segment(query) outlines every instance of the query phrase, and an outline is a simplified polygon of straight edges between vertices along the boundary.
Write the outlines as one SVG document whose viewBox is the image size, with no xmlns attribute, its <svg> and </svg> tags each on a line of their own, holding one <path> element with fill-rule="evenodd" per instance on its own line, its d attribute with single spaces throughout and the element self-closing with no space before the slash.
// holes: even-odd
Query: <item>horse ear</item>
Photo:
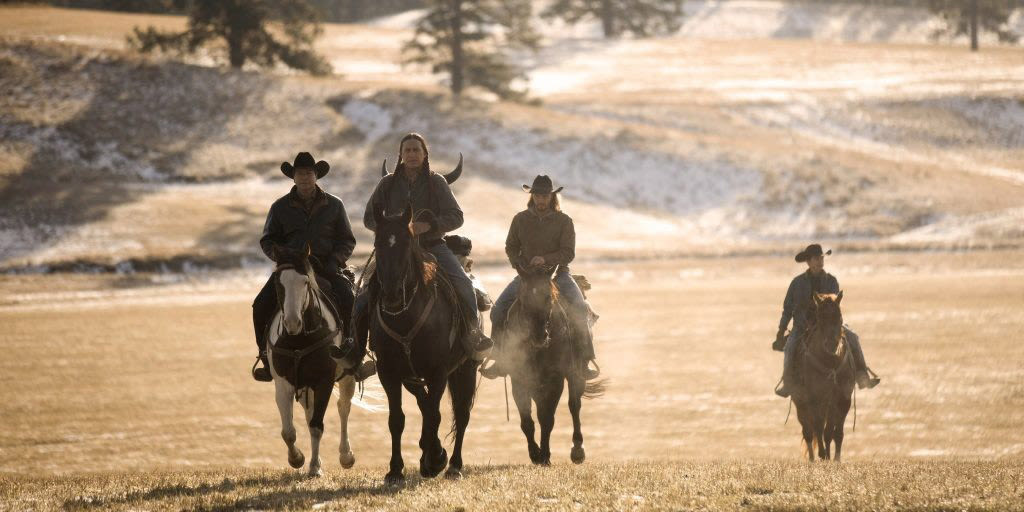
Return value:
<svg viewBox="0 0 1024 512">
<path fill-rule="evenodd" d="M 305 259 L 309 259 L 311 255 L 311 247 L 309 242 L 306 242 L 303 249 Z"/>
<path fill-rule="evenodd" d="M 840 303 L 843 297 L 843 292 L 844 291 L 840 290 L 835 301 L 837 305 Z"/>
<path fill-rule="evenodd" d="M 813 298 L 816 306 L 820 305 L 823 301 L 821 294 L 817 293 L 814 293 Z"/>
</svg>

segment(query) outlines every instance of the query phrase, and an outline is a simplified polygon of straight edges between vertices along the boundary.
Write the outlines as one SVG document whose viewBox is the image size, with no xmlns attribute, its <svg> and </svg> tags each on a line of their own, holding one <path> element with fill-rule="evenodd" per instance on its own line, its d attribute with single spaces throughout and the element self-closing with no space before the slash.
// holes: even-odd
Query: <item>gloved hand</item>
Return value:
<svg viewBox="0 0 1024 512">
<path fill-rule="evenodd" d="M 775 351 L 784 351 L 786 340 L 785 329 L 781 327 L 777 332 L 775 340 L 772 345 L 772 349 Z"/>
</svg>

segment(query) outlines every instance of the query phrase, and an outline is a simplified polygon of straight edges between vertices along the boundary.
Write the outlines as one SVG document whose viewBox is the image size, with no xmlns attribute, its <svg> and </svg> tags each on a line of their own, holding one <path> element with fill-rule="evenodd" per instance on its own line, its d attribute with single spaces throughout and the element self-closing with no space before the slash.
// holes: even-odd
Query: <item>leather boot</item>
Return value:
<svg viewBox="0 0 1024 512">
<path fill-rule="evenodd" d="M 880 383 L 880 379 L 872 374 L 866 369 L 858 369 L 856 377 L 856 381 L 859 389 L 872 389 Z"/>
</svg>

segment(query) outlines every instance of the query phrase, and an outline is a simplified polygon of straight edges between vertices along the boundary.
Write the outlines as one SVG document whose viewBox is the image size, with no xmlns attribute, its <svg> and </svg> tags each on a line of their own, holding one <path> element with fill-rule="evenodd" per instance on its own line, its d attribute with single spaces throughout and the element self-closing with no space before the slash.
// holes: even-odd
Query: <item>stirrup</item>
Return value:
<svg viewBox="0 0 1024 512">
<path fill-rule="evenodd" d="M 262 358 L 258 356 L 252 366 L 251 371 L 252 376 L 256 381 L 263 382 L 271 382 L 273 378 L 269 368 L 265 367 L 261 367 L 257 368 L 257 366 L 262 360 Z"/>
<path fill-rule="evenodd" d="M 858 372 L 857 385 L 859 389 L 871 389 L 877 386 L 880 382 L 880 378 L 869 368 L 865 368 L 863 373 Z M 867 377 L 862 381 L 861 376 Z"/>
<path fill-rule="evenodd" d="M 482 377 L 489 379 L 494 379 L 506 376 L 507 372 L 501 367 L 499 362 L 497 359 L 490 358 L 484 361 L 485 364 L 488 360 L 494 363 L 485 368 L 482 363 L 479 371 Z"/>
<path fill-rule="evenodd" d="M 354 378 L 356 382 L 361 382 L 374 375 L 377 373 L 375 361 L 371 360 L 364 361 L 357 367 L 352 372 Z"/>
<path fill-rule="evenodd" d="M 774 389 L 775 394 L 781 397 L 786 398 L 790 398 L 792 394 L 791 390 L 787 389 L 784 382 L 784 378 L 780 378 Z"/>
<path fill-rule="evenodd" d="M 594 358 L 585 362 L 579 370 L 578 372 L 580 376 L 585 380 L 589 381 L 595 379 L 600 376 L 601 372 L 600 367 Z M 590 363 L 594 364 L 595 368 L 594 370 L 590 370 Z"/>
</svg>

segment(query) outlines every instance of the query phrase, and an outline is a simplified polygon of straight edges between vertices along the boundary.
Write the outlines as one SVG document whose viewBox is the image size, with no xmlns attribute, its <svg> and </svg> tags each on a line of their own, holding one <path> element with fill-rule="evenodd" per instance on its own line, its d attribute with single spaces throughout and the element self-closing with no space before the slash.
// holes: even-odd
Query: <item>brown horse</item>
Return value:
<svg viewBox="0 0 1024 512">
<path fill-rule="evenodd" d="M 520 284 L 515 302 L 510 309 L 501 334 L 505 343 L 514 400 L 520 415 L 522 430 L 527 440 L 529 457 L 534 464 L 550 465 L 550 436 L 555 422 L 555 412 L 567 381 L 568 383 L 568 404 L 573 422 L 573 446 L 569 457 L 577 465 L 585 461 L 580 415 L 583 398 L 594 398 L 603 394 L 605 387 L 604 381 L 586 382 L 576 369 L 576 336 L 584 335 L 571 327 L 566 311 L 559 302 L 557 289 L 551 278 L 556 267 L 549 266 L 533 270 L 518 269 Z M 540 444 L 535 441 L 535 427 L 531 408 L 536 403 L 537 415 L 541 427 Z"/>
<path fill-rule="evenodd" d="M 855 375 L 852 357 L 846 343 L 840 306 L 843 295 L 842 290 L 837 294 L 814 294 L 815 321 L 803 337 L 802 355 L 797 358 L 798 386 L 792 396 L 802 428 L 802 435 L 808 459 L 813 462 L 815 449 L 820 460 L 831 459 L 830 444 L 835 441 L 834 461 L 840 462 L 845 420 L 851 406 L 851 398 L 855 383 Z"/>
</svg>

